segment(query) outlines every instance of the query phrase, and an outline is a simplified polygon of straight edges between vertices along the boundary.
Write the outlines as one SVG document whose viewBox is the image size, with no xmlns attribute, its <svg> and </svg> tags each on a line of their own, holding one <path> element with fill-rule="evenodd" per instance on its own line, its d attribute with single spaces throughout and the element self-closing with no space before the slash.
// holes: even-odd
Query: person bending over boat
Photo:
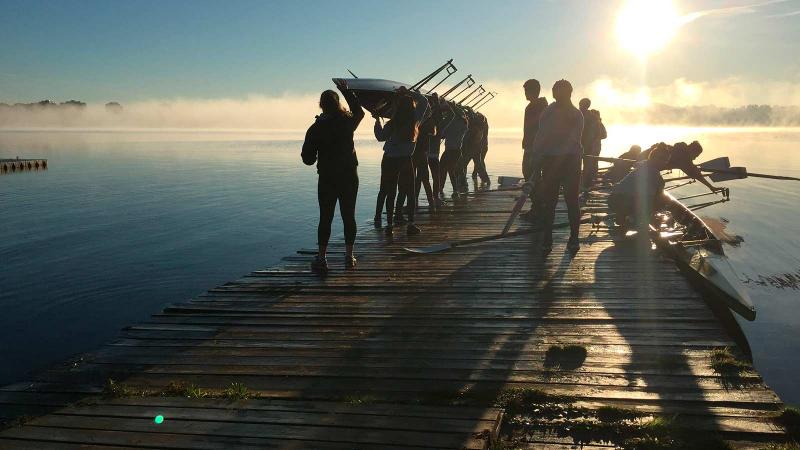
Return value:
<svg viewBox="0 0 800 450">
<path fill-rule="evenodd" d="M 458 185 L 458 162 L 461 157 L 463 141 L 468 128 L 468 119 L 463 109 L 455 106 L 448 102 L 449 112 L 448 124 L 444 131 L 444 135 L 445 149 L 441 157 L 440 164 L 440 187 L 442 191 L 449 175 L 453 191 L 453 197 L 457 197 L 459 192 Z M 440 192 L 440 197 L 444 196 L 443 192 Z"/>
<path fill-rule="evenodd" d="M 617 161 L 608 170 L 603 177 L 607 182 L 616 183 L 623 179 L 630 171 L 634 166 L 635 162 L 623 161 Z M 639 160 L 642 150 L 639 145 L 633 145 L 629 150 L 618 156 L 618 159 L 627 160 Z"/>
<path fill-rule="evenodd" d="M 382 125 L 379 117 L 375 117 L 374 133 L 377 140 L 385 143 L 383 147 L 384 153 L 381 165 L 380 189 L 377 199 L 375 218 L 375 226 L 380 227 L 384 201 L 386 206 L 387 218 L 387 231 L 391 232 L 393 226 L 394 206 L 398 185 L 402 186 L 407 197 L 412 199 L 414 186 L 414 173 L 412 159 L 413 152 L 418 135 L 420 123 L 425 120 L 429 111 L 429 106 L 427 98 L 417 91 L 409 91 L 405 86 L 398 89 L 396 103 L 392 117 L 386 124 Z M 414 223 L 414 208 L 410 208 L 408 218 L 407 233 L 410 235 L 417 234 L 421 231 Z M 400 177 L 406 178 L 399 182 Z"/>
<path fill-rule="evenodd" d="M 525 180 L 533 185 L 533 189 L 530 196 L 531 204 L 531 209 L 527 212 L 522 214 L 522 217 L 531 220 L 534 216 L 541 215 L 536 213 L 541 209 L 542 202 L 540 196 L 541 167 L 533 164 L 533 144 L 539 129 L 539 121 L 543 112 L 547 108 L 548 104 L 547 100 L 543 97 L 539 97 L 541 89 L 539 81 L 535 79 L 529 79 L 523 85 L 525 96 L 529 103 L 526 107 L 524 115 L 522 149 L 523 147 L 522 173 Z"/>
<path fill-rule="evenodd" d="M 326 254 L 331 231 L 331 227 L 337 202 L 344 225 L 345 241 L 346 246 L 345 263 L 346 268 L 355 268 L 356 262 L 353 252 L 357 228 L 355 217 L 356 202 L 359 182 L 357 171 L 358 162 L 352 135 L 365 115 L 355 94 L 347 89 L 346 81 L 338 81 L 337 85 L 348 104 L 350 112 L 341 108 L 339 94 L 329 89 L 321 94 L 319 104 L 322 112 L 308 130 L 302 148 L 301 155 L 303 162 L 307 165 L 317 164 L 318 180 L 318 199 L 320 214 L 318 229 L 318 254 L 311 266 L 316 270 L 324 271 L 328 269 Z"/>
<path fill-rule="evenodd" d="M 694 160 L 704 151 L 701 145 L 698 141 L 694 141 L 689 144 L 682 142 L 675 143 L 673 146 L 668 146 L 670 150 L 670 157 L 665 170 L 676 169 L 681 170 L 687 175 L 702 183 L 712 192 L 722 191 L 724 188 L 717 187 L 711 184 L 703 175 L 700 169 L 694 164 Z M 639 158 L 641 160 L 648 159 L 650 153 L 656 145 L 642 152 Z"/>
<path fill-rule="evenodd" d="M 581 177 L 581 138 L 583 127 L 583 116 L 571 101 L 572 85 L 566 80 L 561 79 L 553 85 L 552 91 L 555 102 L 546 108 L 540 120 L 539 129 L 534 141 L 532 150 L 534 159 L 533 164 L 541 164 L 543 212 L 542 226 L 543 230 L 542 251 L 546 254 L 552 250 L 552 230 L 560 188 L 563 187 L 565 201 L 567 205 L 570 228 L 570 235 L 567 245 L 567 250 L 573 253 L 578 251 L 580 247 L 578 237 L 581 216 L 579 197 Z"/>
<path fill-rule="evenodd" d="M 631 228 L 636 228 L 640 230 L 647 230 L 652 216 L 656 208 L 661 204 L 665 182 L 660 172 L 668 166 L 671 150 L 665 143 L 658 143 L 648 151 L 648 159 L 637 164 L 635 168 L 615 186 L 608 199 L 609 212 L 614 215 L 615 222 L 621 227 L 623 232 Z"/>
</svg>

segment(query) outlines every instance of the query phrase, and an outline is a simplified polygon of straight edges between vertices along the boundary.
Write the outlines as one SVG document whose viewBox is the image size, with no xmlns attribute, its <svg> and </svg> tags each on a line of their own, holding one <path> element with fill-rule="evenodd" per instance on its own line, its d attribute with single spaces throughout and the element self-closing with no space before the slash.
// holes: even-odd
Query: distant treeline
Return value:
<svg viewBox="0 0 800 450">
<path fill-rule="evenodd" d="M 628 110 L 614 111 L 610 116 L 619 121 L 631 123 L 642 122 L 652 124 L 665 124 L 724 126 L 800 126 L 800 107 L 793 106 L 750 105 L 738 107 L 698 106 L 677 107 L 663 104 L 655 104 L 644 110 Z"/>
<path fill-rule="evenodd" d="M 14 104 L 0 103 L 0 113 L 5 112 L 24 111 L 29 112 L 68 109 L 81 110 L 87 107 L 87 103 L 76 100 L 70 100 L 59 103 L 48 100 L 44 100 L 34 103 L 16 103 Z M 105 108 L 110 112 L 119 112 L 123 109 L 122 105 L 117 102 L 110 102 L 105 104 Z"/>
</svg>

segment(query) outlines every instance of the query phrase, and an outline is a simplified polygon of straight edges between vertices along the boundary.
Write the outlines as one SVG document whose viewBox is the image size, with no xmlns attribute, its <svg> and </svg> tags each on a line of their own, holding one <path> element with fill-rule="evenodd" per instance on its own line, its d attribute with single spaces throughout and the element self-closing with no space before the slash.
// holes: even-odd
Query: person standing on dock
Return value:
<svg viewBox="0 0 800 450">
<path fill-rule="evenodd" d="M 548 105 L 546 98 L 539 97 L 541 88 L 539 80 L 533 79 L 529 79 L 523 85 L 525 96 L 529 103 L 526 107 L 524 115 L 522 147 L 523 151 L 522 171 L 525 181 L 531 183 L 534 188 L 530 195 L 531 203 L 531 209 L 527 212 L 522 214 L 522 217 L 531 220 L 537 215 L 537 211 L 541 209 L 540 187 L 541 173 L 541 166 L 534 167 L 533 160 L 533 144 L 539 129 L 539 121 L 542 114 Z"/>
<path fill-rule="evenodd" d="M 595 110 L 590 110 L 591 102 L 590 98 L 582 98 L 579 103 L 579 108 L 584 118 L 584 128 L 581 141 L 584 155 L 599 156 L 601 152 L 601 144 L 602 140 L 607 138 L 607 133 L 605 127 L 602 122 L 599 111 Z M 583 175 L 582 184 L 584 195 L 588 195 L 588 192 L 594 184 L 598 169 L 598 161 L 593 158 L 583 158 Z"/>
<path fill-rule="evenodd" d="M 355 268 L 356 262 L 353 252 L 357 229 L 355 213 L 359 181 L 357 171 L 358 160 L 354 146 L 353 135 L 364 115 L 361 105 L 354 93 L 348 90 L 345 81 L 341 80 L 335 82 L 349 106 L 349 112 L 342 108 L 338 94 L 330 89 L 321 94 L 319 104 L 322 112 L 307 131 L 301 154 L 303 162 L 307 165 L 317 164 L 318 180 L 318 199 L 320 214 L 318 229 L 318 254 L 311 266 L 317 271 L 327 271 L 327 247 L 331 232 L 331 227 L 337 202 L 344 225 L 345 241 L 346 246 L 345 263 L 346 268 Z"/>
<path fill-rule="evenodd" d="M 570 236 L 566 248 L 573 253 L 580 249 L 578 237 L 581 216 L 579 197 L 581 177 L 581 160 L 582 152 L 581 139 L 584 123 L 583 115 L 572 103 L 571 98 L 573 87 L 567 80 L 561 79 L 553 85 L 552 91 L 555 102 L 547 107 L 542 115 L 532 149 L 534 157 L 534 165 L 541 164 L 542 176 L 543 228 L 542 252 L 549 253 L 552 249 L 552 231 L 559 191 L 563 187 L 565 201 L 567 205 L 570 227 Z"/>
<path fill-rule="evenodd" d="M 431 95 L 431 115 L 421 124 L 419 134 L 413 156 L 414 165 L 416 172 L 414 199 L 413 205 L 417 208 L 420 192 L 424 187 L 430 210 L 435 211 L 438 206 L 438 202 L 437 191 L 433 189 L 438 187 L 438 183 L 435 178 L 438 174 L 434 176 L 433 186 L 431 186 L 431 180 L 429 168 L 429 154 L 431 146 L 433 146 L 438 132 L 438 125 L 441 119 L 441 113 L 437 94 Z M 438 147 L 436 151 L 437 162 L 438 164 Z"/>
<path fill-rule="evenodd" d="M 473 167 L 472 178 L 475 179 L 480 176 L 482 182 L 489 185 L 491 182 L 486 167 L 485 159 L 488 152 L 488 139 L 489 127 L 488 120 L 483 114 L 477 113 L 481 121 L 481 135 L 478 146 L 479 148 L 479 153 L 473 158 Z"/>
<path fill-rule="evenodd" d="M 413 199 L 415 173 L 412 160 L 412 156 L 418 136 L 420 124 L 426 119 L 429 112 L 429 103 L 426 97 L 418 92 L 402 87 L 397 90 L 397 99 L 392 118 L 383 126 L 377 116 L 374 127 L 374 133 L 377 140 L 385 143 L 383 147 L 384 153 L 381 165 L 380 188 L 376 204 L 375 221 L 375 226 L 380 227 L 384 201 L 386 206 L 387 218 L 387 232 L 391 232 L 393 224 L 395 201 L 398 185 L 402 187 L 404 193 L 409 199 Z M 410 235 L 420 234 L 420 230 L 414 223 L 414 207 L 409 210 L 407 232 Z"/>
<path fill-rule="evenodd" d="M 443 189 L 449 174 L 453 190 L 453 197 L 457 197 L 459 192 L 458 179 L 458 163 L 460 159 L 465 136 L 469 126 L 467 116 L 463 109 L 452 104 L 448 103 L 450 111 L 448 120 L 449 124 L 444 131 L 444 136 L 445 148 L 440 161 L 440 188 Z M 439 194 L 443 197 L 443 191 Z"/>
</svg>

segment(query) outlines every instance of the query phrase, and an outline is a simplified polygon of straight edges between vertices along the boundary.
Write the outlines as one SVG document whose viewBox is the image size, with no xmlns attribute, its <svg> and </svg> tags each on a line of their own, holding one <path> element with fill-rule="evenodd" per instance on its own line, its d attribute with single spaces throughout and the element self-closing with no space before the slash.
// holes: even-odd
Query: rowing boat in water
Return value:
<svg viewBox="0 0 800 450">
<path fill-rule="evenodd" d="M 654 216 L 650 225 L 652 238 L 657 247 L 674 259 L 682 271 L 709 290 L 714 297 L 723 300 L 729 308 L 751 322 L 755 319 L 756 313 L 753 303 L 723 250 L 722 243 L 702 220 L 686 206 L 666 192 L 666 202 Z"/>
</svg>

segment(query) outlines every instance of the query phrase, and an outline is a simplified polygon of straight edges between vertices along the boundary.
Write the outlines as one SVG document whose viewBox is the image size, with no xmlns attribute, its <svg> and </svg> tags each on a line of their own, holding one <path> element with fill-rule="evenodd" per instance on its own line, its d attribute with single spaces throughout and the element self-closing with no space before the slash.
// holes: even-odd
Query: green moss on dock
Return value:
<svg viewBox="0 0 800 450">
<path fill-rule="evenodd" d="M 725 347 L 726 348 L 716 349 L 711 353 L 710 360 L 711 369 L 720 374 L 743 374 L 741 373 L 752 371 L 752 366 L 749 362 L 738 360 L 731 352 L 729 348 Z"/>
<path fill-rule="evenodd" d="M 514 448 L 522 446 L 537 436 L 555 436 L 571 439 L 575 445 L 584 445 L 592 443 L 611 444 L 621 448 L 646 450 L 671 448 L 725 450 L 731 448 L 720 437 L 712 433 L 703 433 L 681 426 L 674 418 L 656 417 L 633 410 L 611 406 L 603 406 L 596 409 L 577 406 L 575 398 L 562 395 L 555 395 L 534 389 L 512 389 L 500 393 L 495 405 L 505 409 L 502 437 L 498 448 Z"/>
</svg>

